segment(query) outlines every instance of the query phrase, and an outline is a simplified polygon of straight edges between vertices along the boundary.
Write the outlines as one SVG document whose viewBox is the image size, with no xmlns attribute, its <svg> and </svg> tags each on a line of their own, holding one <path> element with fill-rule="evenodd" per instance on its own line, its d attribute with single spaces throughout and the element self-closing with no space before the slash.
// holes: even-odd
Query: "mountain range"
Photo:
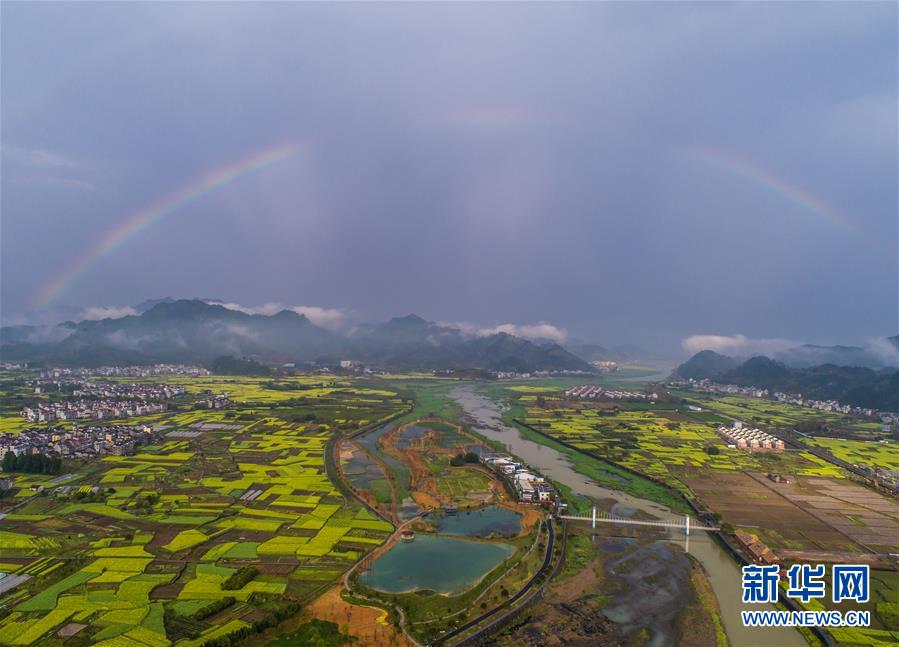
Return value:
<svg viewBox="0 0 899 647">
<path fill-rule="evenodd" d="M 270 364 L 310 360 L 331 363 L 348 358 L 388 369 L 407 370 L 475 368 L 498 371 L 594 371 L 590 364 L 555 343 L 537 343 L 502 332 L 483 336 L 467 334 L 456 328 L 431 322 L 412 314 L 343 334 L 321 328 L 290 309 L 271 315 L 249 314 L 204 301 L 160 299 L 134 307 L 140 314 L 111 319 L 66 322 L 55 326 L 11 326 L 0 329 L 0 352 L 7 361 L 23 361 L 84 366 L 130 363 L 176 362 L 209 364 L 221 356 L 252 357 Z"/>
<path fill-rule="evenodd" d="M 828 346 L 809 344 L 795 346 L 773 353 L 770 358 L 792 368 L 809 368 L 825 365 L 878 369 L 887 368 L 899 368 L 899 335 L 869 341 L 865 347 L 840 345 Z M 721 354 L 711 350 L 703 350 L 696 353 L 676 369 L 676 373 L 679 377 L 698 379 L 713 379 L 730 370 L 735 368 L 751 357 L 735 357 Z"/>
<path fill-rule="evenodd" d="M 836 400 L 844 404 L 890 411 L 899 411 L 899 369 L 893 368 L 876 369 L 860 366 L 842 366 L 830 363 L 809 367 L 791 367 L 780 361 L 764 356 L 752 357 L 744 362 L 707 350 L 698 353 L 675 369 L 674 376 L 689 379 L 709 379 L 721 383 L 755 387 L 801 395 L 806 399 L 825 400 Z M 899 337 L 893 337 L 893 343 L 899 343 Z"/>
</svg>

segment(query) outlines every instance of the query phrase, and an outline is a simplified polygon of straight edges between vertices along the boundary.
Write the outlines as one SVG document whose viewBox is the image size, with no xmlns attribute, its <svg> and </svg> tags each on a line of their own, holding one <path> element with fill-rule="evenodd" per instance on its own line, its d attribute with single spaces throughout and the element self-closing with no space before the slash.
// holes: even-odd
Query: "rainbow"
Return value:
<svg viewBox="0 0 899 647">
<path fill-rule="evenodd" d="M 821 199 L 780 177 L 725 152 L 707 148 L 691 148 L 687 153 L 687 157 L 732 174 L 759 186 L 812 214 L 833 224 L 852 227 L 851 223 L 843 216 Z"/>
<path fill-rule="evenodd" d="M 212 170 L 186 185 L 139 211 L 104 235 L 84 253 L 76 258 L 43 286 L 33 297 L 32 305 L 38 307 L 45 306 L 97 261 L 115 250 L 149 226 L 186 205 L 239 178 L 295 155 L 299 149 L 298 144 L 288 143 L 268 148 L 232 163 Z"/>
</svg>

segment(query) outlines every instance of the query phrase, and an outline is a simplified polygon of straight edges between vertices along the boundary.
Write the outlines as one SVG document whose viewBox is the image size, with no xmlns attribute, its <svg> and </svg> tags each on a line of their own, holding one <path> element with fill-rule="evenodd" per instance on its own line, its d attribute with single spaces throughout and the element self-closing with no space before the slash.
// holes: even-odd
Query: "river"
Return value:
<svg viewBox="0 0 899 647">
<path fill-rule="evenodd" d="M 567 457 L 556 450 L 526 438 L 516 428 L 507 426 L 502 420 L 500 405 L 482 394 L 472 385 L 462 385 L 451 390 L 450 396 L 456 400 L 472 423 L 476 431 L 486 437 L 504 444 L 510 452 L 555 481 L 564 484 L 577 494 L 595 499 L 613 499 L 617 501 L 613 510 L 616 514 L 628 515 L 629 509 L 642 511 L 663 519 L 680 518 L 665 506 L 618 491 L 603 487 L 573 469 Z M 807 647 L 807 643 L 795 629 L 783 628 L 747 628 L 742 625 L 740 610 L 773 610 L 773 606 L 756 604 L 743 606 L 742 602 L 741 573 L 739 566 L 706 532 L 696 532 L 689 537 L 688 550 L 705 568 L 721 609 L 722 620 L 731 645 L 735 647 Z M 665 645 L 669 635 L 662 630 L 652 642 Z M 672 530 L 669 539 L 684 545 L 684 536 Z"/>
</svg>

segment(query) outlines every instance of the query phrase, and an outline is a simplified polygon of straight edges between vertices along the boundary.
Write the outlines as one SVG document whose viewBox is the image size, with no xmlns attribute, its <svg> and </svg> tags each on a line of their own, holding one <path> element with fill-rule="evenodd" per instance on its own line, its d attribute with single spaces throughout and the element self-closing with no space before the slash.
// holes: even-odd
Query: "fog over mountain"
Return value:
<svg viewBox="0 0 899 647">
<path fill-rule="evenodd" d="M 513 371 L 558 370 L 594 371 L 593 366 L 549 340 L 536 343 L 501 331 L 467 330 L 431 322 L 412 314 L 382 323 L 356 327 L 347 331 L 331 330 L 321 327 L 296 309 L 282 309 L 271 314 L 256 314 L 208 301 L 162 299 L 133 308 L 143 312 L 114 318 L 68 322 L 53 326 L 9 326 L 0 330 L 0 348 L 5 359 L 87 366 L 111 363 L 188 362 L 209 363 L 222 356 L 251 356 L 272 364 L 310 360 L 332 364 L 342 359 L 360 360 L 378 367 L 398 369 L 479 369 Z"/>
<path fill-rule="evenodd" d="M 152 327 L 136 334 L 134 319 L 161 305 L 182 304 L 171 310 L 179 312 L 190 302 L 200 313 L 206 305 L 222 315 L 218 326 L 203 333 L 192 350 L 194 357 L 206 360 L 221 353 L 259 355 L 271 359 L 286 356 L 310 358 L 349 354 L 397 367 L 403 363 L 364 344 L 371 342 L 394 347 L 395 353 L 417 351 L 404 365 L 426 368 L 488 367 L 492 360 L 479 363 L 473 356 L 460 363 L 441 354 L 423 352 L 430 346 L 466 344 L 472 353 L 484 339 L 516 339 L 531 343 L 518 349 L 562 347 L 580 360 L 630 362 L 669 367 L 682 360 L 676 353 L 629 344 L 599 343 L 570 335 L 565 328 L 543 321 L 532 323 L 479 324 L 468 322 L 430 322 L 418 316 L 398 317 L 386 323 L 366 320 L 351 309 L 274 303 L 250 306 L 215 298 L 182 300 L 162 296 L 129 306 L 95 306 L 54 310 L 56 318 L 49 323 L 19 323 L 2 327 L 2 342 L 7 353 L 22 343 L 34 346 L 16 356 L 54 358 L 67 362 L 89 359 L 88 347 L 122 351 L 122 359 L 140 361 L 159 356 L 173 357 L 187 346 L 183 330 Z M 690 377 L 710 377 L 755 355 L 763 355 L 797 368 L 828 364 L 877 368 L 899 366 L 899 336 L 871 338 L 859 346 L 847 345 L 824 346 L 781 339 L 752 340 L 742 335 L 695 335 L 682 340 L 682 351 L 694 351 L 690 360 L 684 364 Z M 281 336 L 266 340 L 260 336 L 275 333 L 276 328 L 245 328 L 246 323 L 273 320 L 313 324 L 308 330 L 281 330 Z M 492 367 L 509 370 L 510 362 Z M 90 345 L 83 338 L 86 332 L 93 336 Z M 46 345 L 60 343 L 51 353 Z M 553 367 L 575 367 L 564 362 Z M 59 322 L 61 315 L 70 315 L 67 321 Z M 311 338 L 307 333 L 309 329 L 317 332 Z M 177 324 L 177 318 L 165 324 Z"/>
<path fill-rule="evenodd" d="M 690 377 L 698 379 L 715 377 L 736 366 L 741 362 L 753 356 L 767 356 L 793 368 L 805 368 L 827 364 L 842 366 L 864 367 L 877 369 L 882 368 L 899 367 L 899 335 L 869 340 L 864 346 L 826 346 L 807 344 L 786 347 L 771 353 L 738 352 L 730 354 L 716 352 L 720 347 L 703 349 L 696 353 L 679 367 L 678 372 L 684 377 Z M 735 350 L 746 350 L 742 345 Z"/>
</svg>

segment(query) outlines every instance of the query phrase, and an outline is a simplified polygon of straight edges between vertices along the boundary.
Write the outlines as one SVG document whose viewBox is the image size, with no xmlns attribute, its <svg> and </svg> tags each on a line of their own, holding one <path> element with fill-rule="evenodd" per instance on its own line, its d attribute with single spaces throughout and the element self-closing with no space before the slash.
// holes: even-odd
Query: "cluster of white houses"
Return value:
<svg viewBox="0 0 899 647">
<path fill-rule="evenodd" d="M 744 428 L 741 422 L 734 422 L 732 427 L 718 426 L 718 433 L 730 446 L 750 451 L 784 451 L 784 445 L 783 441 L 757 428 Z"/>
<path fill-rule="evenodd" d="M 569 388 L 564 393 L 566 397 L 570 398 L 587 399 L 599 398 L 603 392 L 603 388 L 595 385 L 582 385 Z"/>
<path fill-rule="evenodd" d="M 228 393 L 214 394 L 209 393 L 205 398 L 198 401 L 197 405 L 204 408 L 211 409 L 219 409 L 231 407 L 232 402 Z"/>
<path fill-rule="evenodd" d="M 162 384 L 148 384 L 136 383 L 132 384 L 118 383 L 97 382 L 81 379 L 64 378 L 53 380 L 47 379 L 35 380 L 30 383 L 34 388 L 34 394 L 62 392 L 71 392 L 75 397 L 113 398 L 143 400 L 166 400 L 184 395 L 186 391 L 184 387 L 178 385 Z"/>
<path fill-rule="evenodd" d="M 93 368 L 54 368 L 45 370 L 40 373 L 40 378 L 81 377 L 99 376 L 112 377 L 148 377 L 164 375 L 174 375 L 198 377 L 207 376 L 211 373 L 205 368 L 194 366 L 178 364 L 156 364 L 145 366 L 104 366 Z"/>
<path fill-rule="evenodd" d="M 627 400 L 636 400 L 657 399 L 658 395 L 654 393 L 650 395 L 645 393 L 616 390 L 608 390 L 596 385 L 582 385 L 569 388 L 564 393 L 566 397 L 577 399 L 596 399 Z"/>
<path fill-rule="evenodd" d="M 492 454 L 484 457 L 481 461 L 508 481 L 515 491 L 519 501 L 533 503 L 548 503 L 554 500 L 555 492 L 552 486 L 543 477 L 510 456 L 498 454 Z"/>
<path fill-rule="evenodd" d="M 18 456 L 30 454 L 42 454 L 49 457 L 72 458 L 90 458 L 102 455 L 128 455 L 133 453 L 139 446 L 150 443 L 154 436 L 154 429 L 146 424 L 136 426 L 94 426 L 68 429 L 62 428 L 34 428 L 26 429 L 16 434 L 0 434 L 0 461 L 9 451 Z"/>
<path fill-rule="evenodd" d="M 133 401 L 80 399 L 72 401 L 62 401 L 50 403 L 40 403 L 22 409 L 21 416 L 31 422 L 47 422 L 92 419 L 96 420 L 105 419 L 115 419 L 166 412 L 167 407 L 166 403 Z"/>
</svg>

